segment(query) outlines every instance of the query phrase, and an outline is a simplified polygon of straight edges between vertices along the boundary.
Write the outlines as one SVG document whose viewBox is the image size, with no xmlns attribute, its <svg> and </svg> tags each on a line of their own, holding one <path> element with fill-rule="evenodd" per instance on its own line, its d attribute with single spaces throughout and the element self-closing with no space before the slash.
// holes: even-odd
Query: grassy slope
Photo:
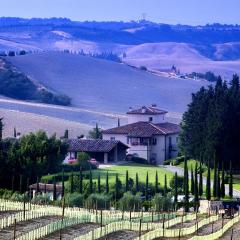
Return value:
<svg viewBox="0 0 240 240">
<path fill-rule="evenodd" d="M 103 60 L 77 55 L 52 52 L 37 54 L 31 54 L 24 56 L 13 57 L 8 59 L 26 74 L 42 83 L 51 89 L 57 90 L 71 97 L 72 101 L 75 106 L 101 110 L 102 111 L 125 112 L 131 106 L 136 106 L 156 103 L 163 108 L 173 112 L 182 112 L 186 110 L 187 105 L 191 99 L 191 93 L 197 91 L 203 85 L 207 83 L 185 80 L 173 79 L 155 76 L 146 72 L 129 67 L 125 65 Z"/>
<path fill-rule="evenodd" d="M 173 176 L 173 173 L 170 172 L 161 167 L 159 167 L 148 165 L 131 163 L 127 164 L 116 166 L 111 167 L 103 169 L 98 169 L 93 171 L 93 176 L 96 180 L 99 173 L 100 173 L 103 178 L 101 182 L 105 182 L 104 175 L 105 177 L 108 171 L 109 177 L 109 182 L 111 183 L 115 183 L 115 177 L 117 172 L 119 177 L 119 178 L 124 184 L 125 182 L 126 171 L 128 170 L 129 176 L 129 178 L 131 178 L 135 181 L 136 173 L 138 173 L 139 181 L 143 183 L 145 183 L 146 179 L 146 175 L 148 171 L 149 179 L 149 183 L 155 184 L 155 180 L 156 170 L 158 173 L 158 177 L 159 181 L 162 186 L 164 185 L 164 179 L 165 173 L 167 176 L 168 184 L 169 182 Z"/>
</svg>

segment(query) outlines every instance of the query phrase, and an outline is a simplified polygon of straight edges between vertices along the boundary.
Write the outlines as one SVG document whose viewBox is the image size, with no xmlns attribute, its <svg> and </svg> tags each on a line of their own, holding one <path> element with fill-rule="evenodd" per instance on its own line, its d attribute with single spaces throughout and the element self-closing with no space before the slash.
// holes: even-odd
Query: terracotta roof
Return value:
<svg viewBox="0 0 240 240">
<path fill-rule="evenodd" d="M 105 130 L 104 129 L 103 134 L 128 134 L 128 136 L 135 137 L 150 137 L 154 135 L 166 135 L 170 134 L 179 133 L 180 131 L 180 126 L 176 124 L 170 123 L 162 123 L 154 124 L 150 122 L 137 122 L 135 123 L 129 124 L 122 126 L 110 129 Z"/>
<path fill-rule="evenodd" d="M 92 139 L 87 140 L 85 139 L 68 139 L 66 141 L 69 146 L 69 151 L 78 152 L 110 152 L 113 148 L 119 144 L 127 148 L 129 147 L 119 141 L 112 140 Z"/>
<path fill-rule="evenodd" d="M 167 112 L 167 111 L 159 109 L 155 106 L 148 107 L 144 106 L 141 107 L 141 108 L 133 110 L 128 111 L 127 114 L 138 114 L 151 115 L 166 114 Z"/>
<path fill-rule="evenodd" d="M 54 184 L 46 184 L 46 190 L 49 191 L 53 191 L 54 187 Z M 42 193 L 45 189 L 45 183 L 39 183 L 39 189 Z M 62 190 L 62 185 L 57 184 L 56 186 L 56 190 L 57 192 L 61 192 Z M 32 189 L 36 190 L 37 188 L 37 183 L 30 185 L 29 188 Z"/>
</svg>

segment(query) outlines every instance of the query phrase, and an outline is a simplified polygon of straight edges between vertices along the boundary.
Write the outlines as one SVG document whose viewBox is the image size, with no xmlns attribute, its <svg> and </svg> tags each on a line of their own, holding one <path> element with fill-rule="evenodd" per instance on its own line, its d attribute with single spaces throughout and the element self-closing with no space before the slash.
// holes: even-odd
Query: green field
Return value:
<svg viewBox="0 0 240 240">
<path fill-rule="evenodd" d="M 155 184 L 155 180 L 156 170 L 158 173 L 158 179 L 159 183 L 163 186 L 164 182 L 164 177 L 166 173 L 168 184 L 174 174 L 171 172 L 161 167 L 154 166 L 142 164 L 128 163 L 128 164 L 113 166 L 108 168 L 100 169 L 93 170 L 93 179 L 97 179 L 99 172 L 101 175 L 101 182 L 105 182 L 105 178 L 108 171 L 109 177 L 109 183 L 115 183 L 116 172 L 117 173 L 118 173 L 119 178 L 124 184 L 125 180 L 126 172 L 128 169 L 129 178 L 132 178 L 135 182 L 136 173 L 138 173 L 139 181 L 143 183 L 145 183 L 146 179 L 147 172 L 148 172 L 149 178 L 149 183 Z"/>
</svg>

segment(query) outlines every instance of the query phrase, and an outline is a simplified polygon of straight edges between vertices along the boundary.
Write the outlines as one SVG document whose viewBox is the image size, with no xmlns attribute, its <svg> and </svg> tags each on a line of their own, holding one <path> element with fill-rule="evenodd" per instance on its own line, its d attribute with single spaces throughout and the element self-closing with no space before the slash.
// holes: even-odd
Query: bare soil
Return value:
<svg viewBox="0 0 240 240">
<path fill-rule="evenodd" d="M 62 240 L 71 240 L 74 238 L 85 234 L 100 226 L 99 224 L 91 223 L 81 223 L 83 224 L 78 224 L 61 230 L 61 234 Z M 42 240 L 59 240 L 60 238 L 60 231 L 57 231 L 41 239 Z"/>
<path fill-rule="evenodd" d="M 55 221 L 59 220 L 61 218 L 58 216 L 45 216 L 43 217 L 26 221 L 18 222 L 16 225 L 16 237 L 22 234 L 26 233 L 35 229 L 46 225 Z M 0 240 L 13 239 L 14 233 L 14 225 L 10 225 L 12 226 L 0 230 Z"/>
</svg>

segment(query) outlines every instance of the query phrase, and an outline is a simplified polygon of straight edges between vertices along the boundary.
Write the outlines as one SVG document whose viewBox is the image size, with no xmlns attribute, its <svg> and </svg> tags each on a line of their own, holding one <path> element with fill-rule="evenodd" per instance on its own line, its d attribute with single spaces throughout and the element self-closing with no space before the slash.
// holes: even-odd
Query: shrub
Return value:
<svg viewBox="0 0 240 240">
<path fill-rule="evenodd" d="M 172 164 L 174 166 L 178 165 L 183 162 L 184 162 L 184 158 L 186 157 L 183 156 L 178 156 L 180 157 L 175 157 L 177 158 L 173 159 Z"/>
<path fill-rule="evenodd" d="M 76 193 L 69 194 L 71 193 L 65 195 L 65 201 L 66 205 L 68 205 L 70 207 L 81 207 L 83 206 L 84 198 L 82 194 L 78 193 L 74 192 Z"/>
<path fill-rule="evenodd" d="M 173 203 L 171 199 L 172 196 L 169 193 L 166 197 L 159 195 L 161 194 L 156 194 L 153 199 L 152 202 L 152 204 L 155 210 L 156 211 L 160 212 L 161 211 L 166 211 L 170 210 L 173 206 Z"/>
<path fill-rule="evenodd" d="M 45 194 L 38 194 L 30 201 L 33 203 L 38 204 L 42 204 L 46 203 L 49 204 L 51 202 L 49 196 Z"/>
<path fill-rule="evenodd" d="M 24 201 L 24 198 L 26 202 L 27 200 L 28 202 L 29 198 L 26 194 L 22 194 L 18 192 L 14 192 L 11 197 L 10 199 L 14 201 Z"/>
<path fill-rule="evenodd" d="M 5 189 L 0 189 L 0 197 L 4 199 L 10 199 L 13 193 L 11 190 Z"/>
<path fill-rule="evenodd" d="M 92 194 L 87 198 L 86 203 L 89 208 L 105 209 L 110 207 L 111 195 L 101 194 L 95 193 L 93 194 Z"/>
<path fill-rule="evenodd" d="M 148 164 L 148 161 L 146 159 L 139 157 L 133 156 L 131 159 L 131 161 L 136 162 L 134 163 L 144 164 Z"/>
<path fill-rule="evenodd" d="M 125 192 L 123 196 L 119 201 L 119 208 L 122 210 L 128 211 L 139 210 L 141 209 L 141 193 L 136 193 L 138 194 L 134 195 L 130 192 Z"/>
</svg>

